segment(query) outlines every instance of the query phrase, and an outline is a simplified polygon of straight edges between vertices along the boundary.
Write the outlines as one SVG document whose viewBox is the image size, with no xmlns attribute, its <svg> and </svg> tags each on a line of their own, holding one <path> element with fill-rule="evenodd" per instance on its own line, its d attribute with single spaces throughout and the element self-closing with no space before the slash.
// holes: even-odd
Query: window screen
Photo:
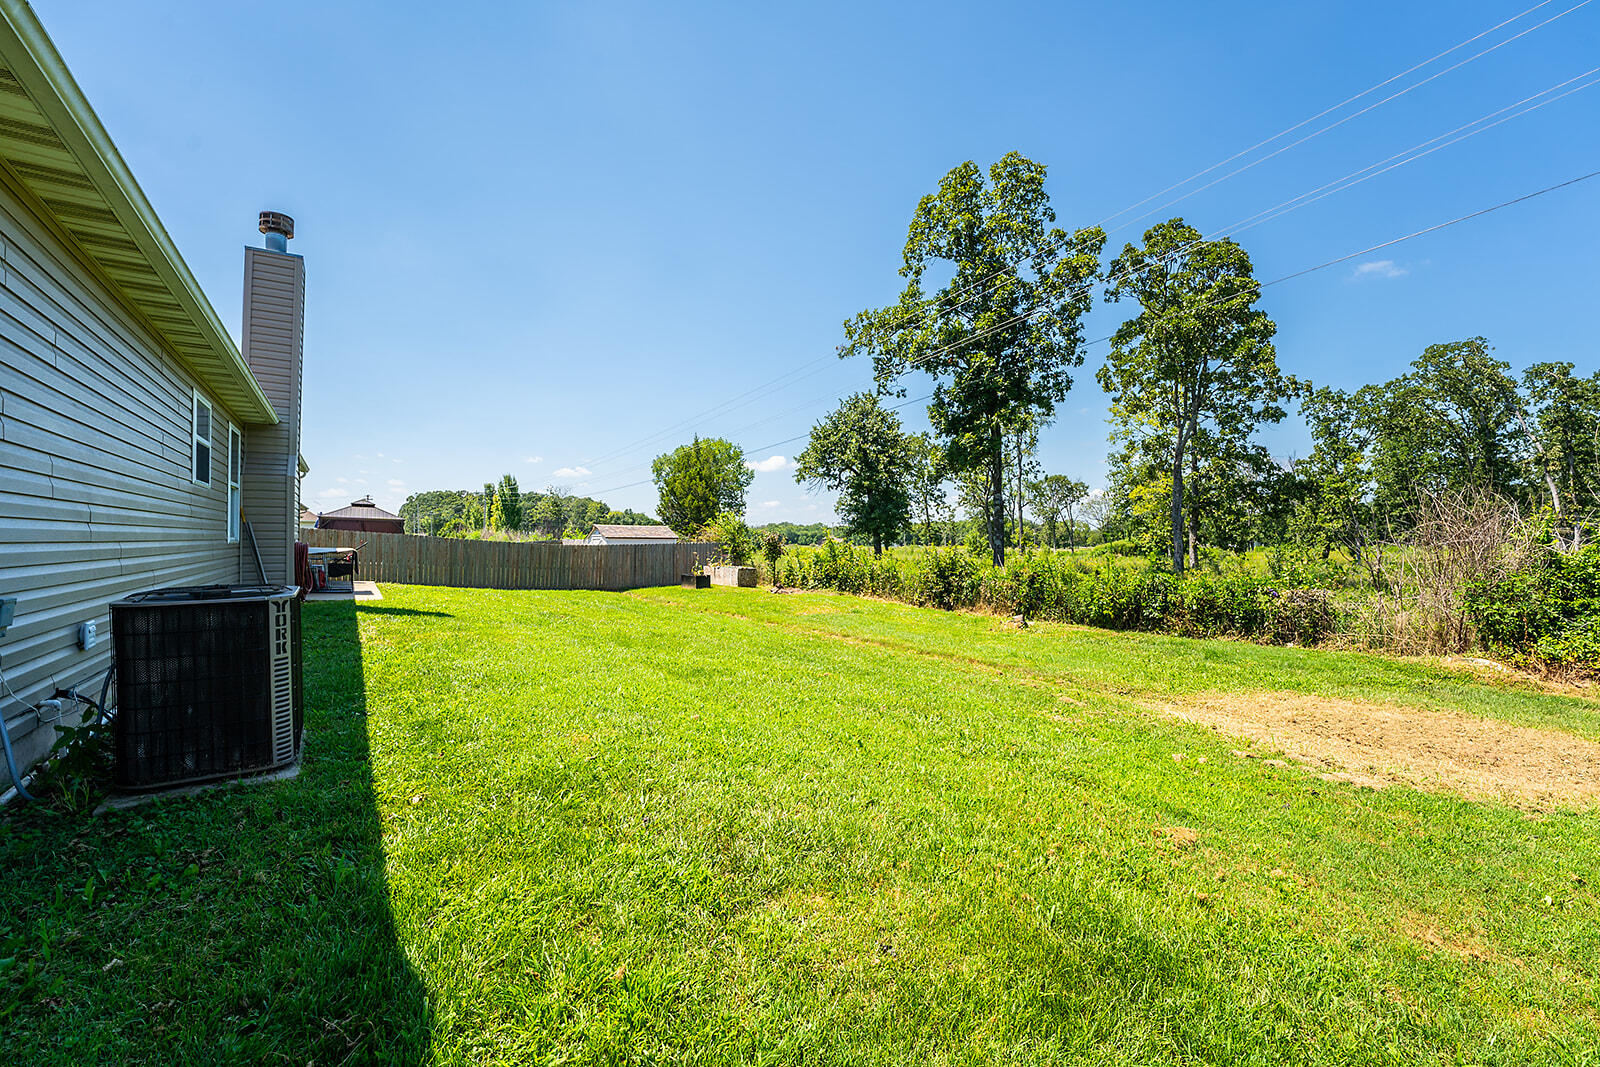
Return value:
<svg viewBox="0 0 1600 1067">
<path fill-rule="evenodd" d="M 211 481 L 211 470 L 212 408 L 196 390 L 193 399 L 193 409 L 192 426 L 193 435 L 192 464 L 192 478 L 194 482 L 209 485 Z"/>
<path fill-rule="evenodd" d="M 230 424 L 229 429 L 228 495 L 228 540 L 231 542 L 239 540 L 241 525 L 242 439 L 238 430 Z"/>
</svg>

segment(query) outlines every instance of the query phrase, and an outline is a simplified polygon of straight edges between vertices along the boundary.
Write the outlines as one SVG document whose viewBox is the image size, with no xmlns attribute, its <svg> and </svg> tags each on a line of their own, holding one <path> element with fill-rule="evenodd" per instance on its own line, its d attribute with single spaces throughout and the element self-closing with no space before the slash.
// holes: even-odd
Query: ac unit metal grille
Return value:
<svg viewBox="0 0 1600 1067">
<path fill-rule="evenodd" d="M 136 597 L 113 604 L 113 630 L 118 679 L 118 712 L 113 724 L 117 783 L 123 787 L 144 788 L 268 769 L 292 761 L 298 748 L 300 708 L 298 603 L 288 589 L 266 595 L 239 596 L 235 599 L 161 599 L 158 593 L 145 603 Z"/>
<path fill-rule="evenodd" d="M 293 759 L 295 744 L 293 702 L 294 698 L 292 640 L 293 633 L 288 602 L 280 601 L 268 604 L 271 618 L 270 692 L 273 758 L 275 762 L 286 762 Z"/>
</svg>

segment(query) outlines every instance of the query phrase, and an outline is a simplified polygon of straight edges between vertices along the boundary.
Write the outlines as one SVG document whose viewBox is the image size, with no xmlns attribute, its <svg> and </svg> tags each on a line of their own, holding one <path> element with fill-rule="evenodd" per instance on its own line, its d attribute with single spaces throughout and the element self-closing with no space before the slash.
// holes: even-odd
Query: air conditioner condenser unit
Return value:
<svg viewBox="0 0 1600 1067">
<path fill-rule="evenodd" d="M 143 790 L 269 771 L 292 764 L 299 754 L 303 713 L 300 604 L 295 587 L 224 585 L 157 589 L 112 603 L 112 630 L 117 679 L 117 710 L 113 725 L 116 784 L 123 789 Z"/>
</svg>

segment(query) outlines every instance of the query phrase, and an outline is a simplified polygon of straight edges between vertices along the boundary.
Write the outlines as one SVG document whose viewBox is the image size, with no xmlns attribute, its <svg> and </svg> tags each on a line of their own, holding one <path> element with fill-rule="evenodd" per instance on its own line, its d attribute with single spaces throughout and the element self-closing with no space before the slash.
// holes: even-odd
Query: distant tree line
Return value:
<svg viewBox="0 0 1600 1067">
<path fill-rule="evenodd" d="M 498 483 L 485 483 L 481 490 L 435 490 L 411 494 L 399 509 L 408 533 L 453 537 L 515 536 L 552 540 L 564 537 L 585 537 L 593 524 L 648 525 L 657 523 L 656 518 L 629 509 L 615 510 L 602 501 L 574 494 L 560 486 L 547 486 L 544 492 L 522 493 L 515 477 L 506 473 Z"/>
<path fill-rule="evenodd" d="M 800 524 L 785 522 L 775 522 L 752 527 L 753 531 L 760 534 L 775 534 L 782 543 L 792 545 L 814 545 L 819 544 L 836 535 L 834 527 L 824 523 Z"/>
</svg>

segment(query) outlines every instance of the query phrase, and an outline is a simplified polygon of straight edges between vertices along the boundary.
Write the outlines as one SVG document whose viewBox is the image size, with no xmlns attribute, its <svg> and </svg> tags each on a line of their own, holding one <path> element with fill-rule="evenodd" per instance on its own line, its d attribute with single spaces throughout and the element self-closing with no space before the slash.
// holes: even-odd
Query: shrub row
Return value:
<svg viewBox="0 0 1600 1067">
<path fill-rule="evenodd" d="M 1068 558 L 1047 552 L 1015 557 L 1002 569 L 959 548 L 873 556 L 869 550 L 830 541 L 819 548 L 793 548 L 775 562 L 775 580 L 785 586 L 883 597 L 948 610 L 967 608 L 1121 630 L 1164 632 L 1196 637 L 1229 636 L 1305 644 L 1317 643 L 1335 631 L 1338 617 L 1328 592 L 1245 576 L 1190 575 L 1181 579 L 1153 568 L 1133 569 L 1108 565 L 1085 573 Z"/>
</svg>

